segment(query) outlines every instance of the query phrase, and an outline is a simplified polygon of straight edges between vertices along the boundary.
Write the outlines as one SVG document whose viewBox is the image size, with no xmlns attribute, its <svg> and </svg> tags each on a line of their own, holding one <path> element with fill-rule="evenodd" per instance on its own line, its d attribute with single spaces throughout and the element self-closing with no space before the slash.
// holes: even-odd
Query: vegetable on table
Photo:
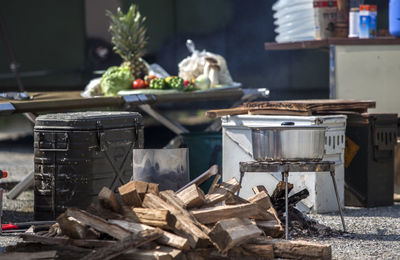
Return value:
<svg viewBox="0 0 400 260">
<path fill-rule="evenodd" d="M 175 76 L 171 76 L 173 77 L 169 77 L 165 80 L 168 86 L 172 89 L 183 90 L 185 86 L 184 85 L 184 81 L 181 77 Z"/>
<path fill-rule="evenodd" d="M 126 90 L 131 88 L 131 84 L 134 79 L 129 67 L 125 66 L 120 67 L 116 66 L 111 66 L 107 70 L 102 76 L 100 83 L 100 87 L 105 97 L 106 96 L 115 96 L 121 90 Z"/>
<path fill-rule="evenodd" d="M 147 88 L 145 81 L 141 79 L 136 79 L 135 81 L 134 79 L 132 86 L 133 84 L 133 89 L 142 89 Z"/>
<path fill-rule="evenodd" d="M 165 79 L 161 78 L 156 78 L 150 81 L 150 83 L 149 88 L 152 89 L 167 89 L 167 85 L 165 81 Z"/>
</svg>

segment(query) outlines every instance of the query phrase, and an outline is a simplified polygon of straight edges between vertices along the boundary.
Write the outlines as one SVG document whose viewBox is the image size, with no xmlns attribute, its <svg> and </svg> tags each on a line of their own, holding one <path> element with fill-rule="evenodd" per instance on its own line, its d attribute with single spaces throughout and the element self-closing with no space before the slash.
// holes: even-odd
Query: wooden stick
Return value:
<svg viewBox="0 0 400 260">
<path fill-rule="evenodd" d="M 104 260 L 108 260 L 120 255 L 129 250 L 133 248 L 139 247 L 147 243 L 157 239 L 162 236 L 162 231 L 157 228 L 153 230 L 144 230 L 136 234 L 133 234 L 125 238 L 118 243 L 114 245 L 104 247 L 97 250 L 84 257 L 85 260 L 96 260 L 100 259 Z"/>
<path fill-rule="evenodd" d="M 167 231 L 163 231 L 163 233 L 161 237 L 156 240 L 158 243 L 169 246 L 184 250 L 188 250 L 191 248 L 187 239 L 168 232 Z M 109 220 L 110 223 L 118 225 L 123 228 L 135 234 L 139 233 L 140 231 L 147 230 L 152 230 L 156 228 L 142 224 L 135 223 L 121 220 Z"/>
</svg>

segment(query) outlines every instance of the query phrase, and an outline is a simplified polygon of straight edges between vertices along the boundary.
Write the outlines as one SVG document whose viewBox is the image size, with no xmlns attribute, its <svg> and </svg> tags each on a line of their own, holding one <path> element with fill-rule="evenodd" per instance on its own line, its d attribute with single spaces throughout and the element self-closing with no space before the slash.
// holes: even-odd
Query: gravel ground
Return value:
<svg viewBox="0 0 400 260">
<path fill-rule="evenodd" d="M 347 207 L 344 212 L 345 216 L 346 226 L 349 232 L 339 237 L 319 238 L 303 238 L 301 239 L 332 245 L 333 259 L 400 259 L 400 203 L 390 207 L 381 207 L 368 209 Z M 9 171 L 9 177 L 0 181 L 0 186 L 7 191 L 14 186 L 16 182 L 20 180 L 33 169 L 32 139 L 28 138 L 18 142 L 0 142 L 0 169 Z M 29 221 L 33 220 L 33 190 L 29 189 L 21 194 L 16 200 L 9 200 L 3 195 L 3 223 L 22 221 Z M 309 217 L 316 220 L 322 224 L 338 230 L 342 229 L 340 218 L 338 214 L 308 214 Z M 8 234 L 3 234 L 0 238 L 0 248 L 20 241 L 16 236 Z"/>
</svg>

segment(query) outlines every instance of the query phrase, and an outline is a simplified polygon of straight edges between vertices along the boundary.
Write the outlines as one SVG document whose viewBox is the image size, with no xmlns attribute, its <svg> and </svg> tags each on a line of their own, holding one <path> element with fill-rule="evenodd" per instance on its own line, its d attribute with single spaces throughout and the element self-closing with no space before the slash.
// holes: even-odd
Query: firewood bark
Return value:
<svg viewBox="0 0 400 260">
<path fill-rule="evenodd" d="M 83 225 L 74 219 L 72 218 L 68 218 L 65 213 L 63 213 L 57 218 L 57 222 L 63 234 L 73 239 L 95 239 L 99 237 L 99 234 L 93 230 L 88 227 Z"/>
<path fill-rule="evenodd" d="M 264 231 L 265 235 L 275 238 L 282 238 L 284 232 L 284 228 L 282 226 L 278 221 L 274 220 L 265 221 L 263 220 L 255 220 L 256 225 L 262 230 Z"/>
<path fill-rule="evenodd" d="M 121 206 L 114 192 L 109 189 L 110 188 L 105 187 L 104 186 L 98 195 L 98 198 L 100 203 L 103 207 L 111 210 L 115 212 L 120 213 L 121 211 Z"/>
<path fill-rule="evenodd" d="M 217 186 L 213 191 L 213 192 L 206 195 L 205 197 L 206 203 L 205 201 L 205 206 L 211 206 L 216 204 L 224 200 L 232 193 L 234 193 L 240 189 L 240 185 L 238 181 L 234 178 L 226 182 L 223 182 L 217 185 Z"/>
<path fill-rule="evenodd" d="M 196 219 L 201 223 L 206 224 L 214 223 L 224 219 L 228 219 L 236 217 L 241 218 L 247 218 L 251 216 L 259 214 L 259 209 L 257 205 L 250 203 L 245 204 L 220 206 L 194 210 L 190 211 Z"/>
<path fill-rule="evenodd" d="M 219 251 L 224 254 L 230 249 L 234 247 L 244 243 L 253 238 L 260 236 L 262 232 L 259 228 L 248 219 L 244 218 L 232 218 L 230 219 L 225 219 L 218 222 L 217 223 L 212 230 L 209 235 L 212 240 L 215 244 Z"/>
<path fill-rule="evenodd" d="M 175 216 L 171 214 L 168 210 L 162 209 L 137 208 L 131 208 L 130 210 L 131 212 L 138 220 L 137 222 L 155 227 L 158 227 L 164 229 L 171 230 L 172 228 L 175 224 L 176 220 Z"/>
<path fill-rule="evenodd" d="M 142 201 L 138 193 L 135 182 L 133 181 L 131 181 L 123 185 L 118 188 L 120 195 L 125 204 L 128 206 L 140 207 L 142 202 Z"/>
<path fill-rule="evenodd" d="M 99 259 L 106 260 L 111 259 L 124 253 L 132 248 L 135 248 L 157 239 L 162 235 L 162 231 L 158 228 L 153 230 L 145 230 L 140 232 L 136 234 L 132 234 L 122 240 L 117 244 L 101 248 L 95 251 L 84 257 L 85 260 L 95 260 Z"/>
<path fill-rule="evenodd" d="M 116 225 L 108 223 L 107 221 L 101 218 L 79 209 L 75 208 L 69 208 L 66 210 L 66 214 L 68 217 L 72 217 L 78 220 L 78 221 L 99 231 L 107 234 L 119 240 L 121 240 L 125 238 L 130 236 L 131 234 L 130 232 Z"/>
<path fill-rule="evenodd" d="M 182 213 L 182 211 L 176 209 L 176 208 L 159 197 L 158 197 L 153 194 L 147 193 L 144 199 L 142 205 L 147 208 L 159 209 L 163 209 L 167 210 L 176 217 L 176 222 L 173 228 L 174 232 L 188 239 L 191 247 L 193 248 L 200 247 L 206 247 L 209 243 L 209 237 L 199 228 L 195 225 L 191 218 L 190 218 L 185 214 Z"/>
<path fill-rule="evenodd" d="M 155 241 L 158 242 L 158 243 L 169 246 L 184 250 L 188 250 L 191 248 L 187 239 L 166 231 L 163 231 L 163 235 Z M 120 220 L 110 220 L 109 222 L 113 224 L 119 225 L 121 227 L 135 234 L 139 233 L 140 231 L 147 230 L 153 230 L 156 228 L 142 224 L 136 223 Z"/>
<path fill-rule="evenodd" d="M 285 258 L 293 259 L 291 258 L 300 259 L 332 259 L 332 251 L 330 245 L 326 245 L 304 241 L 295 240 L 297 241 L 273 239 L 265 239 L 257 242 L 254 244 L 272 245 L 274 250 L 275 257 L 280 258 Z"/>
<path fill-rule="evenodd" d="M 183 202 L 185 207 L 188 208 L 200 207 L 205 203 L 205 199 L 203 191 L 195 184 L 192 184 L 192 185 L 181 191 L 176 194 L 177 197 Z"/>
</svg>

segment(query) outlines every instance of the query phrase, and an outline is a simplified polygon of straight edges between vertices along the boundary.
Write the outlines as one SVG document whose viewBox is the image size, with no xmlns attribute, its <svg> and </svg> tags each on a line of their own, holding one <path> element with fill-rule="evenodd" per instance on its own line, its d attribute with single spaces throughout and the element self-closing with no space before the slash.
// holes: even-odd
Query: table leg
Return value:
<svg viewBox="0 0 400 260">
<path fill-rule="evenodd" d="M 240 169 L 240 174 L 239 185 L 239 189 L 236 194 L 238 197 L 241 189 L 242 183 L 242 182 L 245 172 Z"/>
<path fill-rule="evenodd" d="M 342 209 L 340 203 L 339 197 L 338 195 L 337 186 L 335 178 L 335 174 L 334 170 L 332 171 L 330 171 L 330 172 L 332 179 L 334 187 L 336 198 L 338 206 L 338 207 L 340 214 L 341 220 L 343 227 L 344 232 L 346 232 L 345 222 L 344 219 Z"/>
<path fill-rule="evenodd" d="M 285 221 L 285 239 L 288 240 L 289 238 L 289 221 L 288 204 L 288 172 L 283 172 L 282 174 L 284 179 L 285 185 L 285 216 L 286 214 Z"/>
</svg>

